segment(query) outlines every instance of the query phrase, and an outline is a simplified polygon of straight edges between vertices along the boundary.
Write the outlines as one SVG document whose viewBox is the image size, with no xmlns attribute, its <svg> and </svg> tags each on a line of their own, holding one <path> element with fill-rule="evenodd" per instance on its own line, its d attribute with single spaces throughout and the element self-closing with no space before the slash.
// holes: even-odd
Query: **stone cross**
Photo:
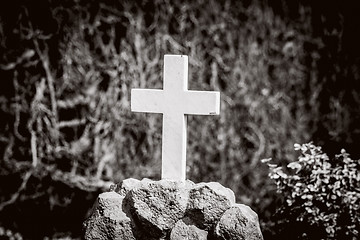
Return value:
<svg viewBox="0 0 360 240">
<path fill-rule="evenodd" d="M 187 122 L 186 115 L 190 114 L 203 115 L 218 115 L 220 111 L 220 93 L 207 91 L 188 91 L 188 57 L 184 55 L 164 55 L 163 85 L 163 90 L 157 89 L 132 89 L 131 94 L 131 110 L 137 112 L 162 113 L 163 117 L 162 142 L 162 179 L 168 179 L 181 181 L 185 181 L 186 171 L 186 151 L 187 137 L 186 126 Z"/>
</svg>

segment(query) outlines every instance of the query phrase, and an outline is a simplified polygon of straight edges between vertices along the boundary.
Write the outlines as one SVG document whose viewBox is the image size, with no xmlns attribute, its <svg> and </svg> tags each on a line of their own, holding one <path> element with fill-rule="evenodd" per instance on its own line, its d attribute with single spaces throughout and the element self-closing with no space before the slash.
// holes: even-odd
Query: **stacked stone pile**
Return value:
<svg viewBox="0 0 360 240">
<path fill-rule="evenodd" d="M 92 214 L 84 223 L 85 239 L 89 239 L 154 240 L 162 239 L 181 240 L 207 240 L 230 240 L 234 239 L 253 240 L 263 239 L 259 226 L 257 214 L 244 204 L 235 204 L 235 197 L 232 191 L 215 182 L 196 184 L 188 180 L 183 182 L 167 180 L 154 181 L 147 179 L 140 180 L 132 179 L 127 179 L 113 188 L 111 192 L 106 192 L 99 195 L 97 203 Z"/>
</svg>

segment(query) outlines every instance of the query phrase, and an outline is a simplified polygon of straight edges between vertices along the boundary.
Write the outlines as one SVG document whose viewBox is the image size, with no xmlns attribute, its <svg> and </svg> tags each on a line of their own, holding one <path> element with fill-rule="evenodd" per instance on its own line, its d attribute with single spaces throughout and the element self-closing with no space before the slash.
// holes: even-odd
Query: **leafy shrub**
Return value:
<svg viewBox="0 0 360 240">
<path fill-rule="evenodd" d="M 354 160 L 350 158 L 348 153 L 344 150 L 333 159 L 329 159 L 327 154 L 322 152 L 321 148 L 309 143 L 300 145 L 294 144 L 295 150 L 301 151 L 301 154 L 296 161 L 292 162 L 287 165 L 288 172 L 285 172 L 282 167 L 268 162 L 270 169 L 269 177 L 275 181 L 277 188 L 277 192 L 283 195 L 284 201 L 276 217 L 280 226 L 293 232 L 292 225 L 299 226 L 303 226 L 298 233 L 298 237 L 302 239 L 359 239 L 360 219 L 360 160 Z"/>
</svg>

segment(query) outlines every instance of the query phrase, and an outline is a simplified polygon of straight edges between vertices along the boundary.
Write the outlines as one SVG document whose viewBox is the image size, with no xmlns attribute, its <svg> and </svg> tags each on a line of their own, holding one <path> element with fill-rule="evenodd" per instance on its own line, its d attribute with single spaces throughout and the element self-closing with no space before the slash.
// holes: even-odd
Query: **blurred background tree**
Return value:
<svg viewBox="0 0 360 240">
<path fill-rule="evenodd" d="M 279 204 L 274 195 L 275 186 L 268 178 L 268 169 L 259 159 L 272 156 L 280 164 L 286 164 L 297 156 L 292 145 L 312 140 L 332 156 L 345 147 L 353 158 L 359 158 L 360 122 L 359 106 L 360 74 L 360 37 L 356 35 L 360 9 L 356 4 L 334 1 L 281 0 L 167 1 L 162 0 L 146 1 L 43 0 L 37 1 L 18 0 L 0 4 L 0 75 L 1 79 L 0 98 L 0 155 L 0 226 L 11 231 L 8 235 L 18 232 L 26 239 L 54 238 L 63 236 L 80 237 L 81 224 L 99 192 L 107 190 L 111 183 L 130 177 L 159 179 L 161 160 L 161 116 L 154 114 L 134 114 L 130 112 L 130 88 L 162 88 L 163 54 L 189 54 L 189 90 L 221 90 L 221 117 L 189 117 L 188 162 L 188 178 L 194 181 L 217 181 L 234 190 L 238 201 L 249 205 L 258 212 L 266 239 L 276 236 L 276 227 L 268 220 Z"/>
</svg>

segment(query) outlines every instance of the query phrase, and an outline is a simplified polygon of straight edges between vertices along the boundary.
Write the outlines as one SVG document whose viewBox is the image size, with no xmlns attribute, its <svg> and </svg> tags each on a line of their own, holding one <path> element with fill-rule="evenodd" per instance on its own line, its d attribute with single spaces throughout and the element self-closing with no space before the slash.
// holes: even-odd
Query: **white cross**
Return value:
<svg viewBox="0 0 360 240">
<path fill-rule="evenodd" d="M 163 117 L 162 144 L 162 179 L 168 179 L 181 181 L 185 181 L 186 171 L 186 127 L 187 121 L 186 114 L 209 115 L 218 115 L 220 111 L 220 93 L 207 91 L 188 91 L 188 57 L 184 55 L 164 55 L 163 86 L 163 90 L 157 89 L 132 89 L 131 94 L 131 110 L 137 112 L 162 113 Z"/>
</svg>

